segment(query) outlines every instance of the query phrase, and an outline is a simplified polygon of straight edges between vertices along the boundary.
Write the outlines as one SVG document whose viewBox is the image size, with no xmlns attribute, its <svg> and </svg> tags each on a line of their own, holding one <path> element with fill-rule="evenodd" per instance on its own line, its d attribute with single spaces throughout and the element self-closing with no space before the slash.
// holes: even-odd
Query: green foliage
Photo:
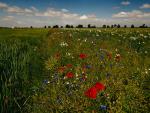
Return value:
<svg viewBox="0 0 150 113">
<path fill-rule="evenodd" d="M 31 31 L 27 29 L 22 30 L 18 29 L 10 30 L 12 29 L 1 29 L 0 32 L 0 83 L 0 87 L 1 91 L 0 96 L 0 112 L 2 113 L 6 113 L 6 112 L 10 113 L 25 112 L 27 111 L 27 108 L 26 108 L 29 98 L 31 95 L 30 87 L 33 85 L 33 78 L 38 77 L 39 73 L 41 77 L 41 72 L 38 73 L 38 70 L 40 70 L 41 66 L 39 62 L 39 54 L 37 51 L 39 45 L 41 44 L 42 38 L 41 39 L 42 33 L 39 40 L 38 36 L 39 38 L 38 34 L 36 38 L 35 39 L 36 34 L 41 30 L 37 30 Z M 43 36 L 45 35 L 43 32 Z M 33 61 L 36 60 L 38 61 Z"/>
</svg>

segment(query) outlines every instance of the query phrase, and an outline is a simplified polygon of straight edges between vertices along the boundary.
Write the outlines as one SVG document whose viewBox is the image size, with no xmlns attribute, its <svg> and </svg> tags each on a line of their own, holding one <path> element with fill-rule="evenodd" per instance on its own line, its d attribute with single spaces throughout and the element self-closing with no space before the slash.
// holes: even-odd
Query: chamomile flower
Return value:
<svg viewBox="0 0 150 113">
<path fill-rule="evenodd" d="M 66 82 L 67 85 L 71 83 L 67 82 Z"/>
<path fill-rule="evenodd" d="M 78 77 L 79 76 L 78 73 L 75 73 L 75 76 Z"/>
<path fill-rule="evenodd" d="M 69 45 L 65 42 L 61 42 L 60 45 L 62 47 L 67 47 Z"/>
<path fill-rule="evenodd" d="M 87 42 L 87 38 L 83 40 L 85 41 L 83 42 Z"/>
</svg>

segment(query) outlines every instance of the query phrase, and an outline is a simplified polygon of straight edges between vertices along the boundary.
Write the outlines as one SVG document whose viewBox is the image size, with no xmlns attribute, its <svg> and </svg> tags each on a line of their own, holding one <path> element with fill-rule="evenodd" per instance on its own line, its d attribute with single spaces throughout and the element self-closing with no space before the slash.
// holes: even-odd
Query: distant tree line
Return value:
<svg viewBox="0 0 150 113">
<path fill-rule="evenodd" d="M 51 27 L 52 26 L 44 26 L 44 28 L 99 28 L 101 27 L 97 27 L 94 25 L 88 24 L 87 27 L 85 27 L 81 24 L 80 24 L 76 26 L 70 25 L 68 24 L 64 26 L 55 25 Z M 135 28 L 135 25 L 133 24 L 130 26 L 126 26 L 128 25 L 121 26 L 120 24 L 106 25 L 105 24 L 101 26 L 103 27 L 101 28 Z M 147 28 L 149 27 L 145 24 L 142 25 L 136 28 Z M 29 28 L 34 28 L 32 26 Z"/>
<path fill-rule="evenodd" d="M 121 26 L 120 24 L 115 24 L 110 26 L 109 25 L 103 25 L 102 28 L 127 28 L 127 25 Z M 142 26 L 139 26 L 139 28 L 148 28 L 148 26 L 144 24 Z M 129 28 L 135 28 L 134 24 L 131 25 L 131 26 L 129 26 Z M 137 28 L 138 28 L 138 27 Z"/>
<path fill-rule="evenodd" d="M 55 25 L 51 26 L 46 26 L 46 25 L 42 28 L 135 28 L 134 24 L 133 24 L 129 26 L 125 25 L 121 26 L 120 24 L 106 25 L 105 24 L 100 27 L 98 27 L 95 25 L 88 24 L 87 27 L 85 27 L 81 24 L 80 24 L 76 26 L 70 25 L 68 24 L 64 26 Z M 137 27 L 136 28 L 150 28 L 145 24 L 142 25 Z M 28 27 L 17 27 L 13 26 L 13 28 L 30 28 Z M 33 28 L 38 28 L 36 27 L 30 26 L 31 30 Z M 10 28 L 8 27 L 0 27 L 1 28 Z"/>
</svg>

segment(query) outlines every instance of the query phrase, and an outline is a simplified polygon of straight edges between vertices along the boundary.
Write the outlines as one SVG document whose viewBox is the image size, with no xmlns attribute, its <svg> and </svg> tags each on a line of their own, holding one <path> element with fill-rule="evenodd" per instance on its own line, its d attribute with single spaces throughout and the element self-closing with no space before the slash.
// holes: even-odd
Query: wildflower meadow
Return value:
<svg viewBox="0 0 150 113">
<path fill-rule="evenodd" d="M 150 91 L 150 28 L 75 28 L 69 28 L 71 29 L 63 28 L 53 28 L 41 29 L 37 28 L 29 29 L 12 29 L 0 28 L 0 112 L 3 113 L 74 113 L 149 113 Z"/>
</svg>

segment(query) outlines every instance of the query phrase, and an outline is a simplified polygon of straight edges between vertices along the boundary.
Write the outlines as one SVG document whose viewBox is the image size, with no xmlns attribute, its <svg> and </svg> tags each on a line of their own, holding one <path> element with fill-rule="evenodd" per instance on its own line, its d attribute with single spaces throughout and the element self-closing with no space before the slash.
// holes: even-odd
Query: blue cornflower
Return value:
<svg viewBox="0 0 150 113">
<path fill-rule="evenodd" d="M 103 105 L 100 105 L 100 109 L 103 110 L 107 110 L 107 106 Z"/>
<path fill-rule="evenodd" d="M 104 55 L 100 55 L 100 60 L 104 60 Z"/>
<path fill-rule="evenodd" d="M 49 84 L 50 83 L 49 80 L 46 79 L 42 82 L 45 84 Z"/>
<path fill-rule="evenodd" d="M 86 65 L 86 68 L 89 69 L 93 66 L 90 65 Z"/>
</svg>

